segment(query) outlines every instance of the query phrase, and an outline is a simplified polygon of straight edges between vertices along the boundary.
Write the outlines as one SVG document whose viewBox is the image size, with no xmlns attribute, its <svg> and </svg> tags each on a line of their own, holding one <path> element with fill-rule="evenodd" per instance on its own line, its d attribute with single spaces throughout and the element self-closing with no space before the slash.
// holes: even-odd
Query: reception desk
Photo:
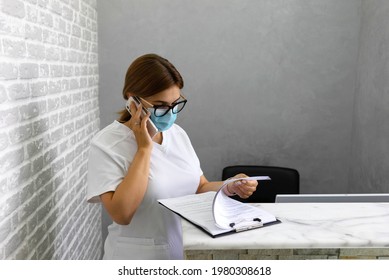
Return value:
<svg viewBox="0 0 389 280">
<path fill-rule="evenodd" d="M 274 203 L 267 204 L 253 204 L 262 208 L 275 215 L 281 223 L 257 229 L 215 238 L 211 237 L 185 220 L 182 221 L 184 247 L 186 259 L 389 259 L 389 203 Z"/>
</svg>

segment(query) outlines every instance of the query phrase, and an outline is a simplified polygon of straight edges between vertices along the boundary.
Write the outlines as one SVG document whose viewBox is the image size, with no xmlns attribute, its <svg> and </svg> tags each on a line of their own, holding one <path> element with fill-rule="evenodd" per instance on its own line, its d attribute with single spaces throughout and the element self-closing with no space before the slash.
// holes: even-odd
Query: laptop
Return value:
<svg viewBox="0 0 389 280">
<path fill-rule="evenodd" d="M 348 202 L 389 202 L 389 193 L 373 193 L 369 194 L 280 194 L 276 195 L 275 203 L 325 203 Z"/>
</svg>

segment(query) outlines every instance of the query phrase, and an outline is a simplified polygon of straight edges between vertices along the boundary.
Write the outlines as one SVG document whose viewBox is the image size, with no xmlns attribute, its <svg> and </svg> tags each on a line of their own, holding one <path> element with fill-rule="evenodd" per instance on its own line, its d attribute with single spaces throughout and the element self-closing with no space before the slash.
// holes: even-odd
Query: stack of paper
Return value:
<svg viewBox="0 0 389 280">
<path fill-rule="evenodd" d="M 161 204 L 203 230 L 213 237 L 236 232 L 257 228 L 279 222 L 275 216 L 260 208 L 249 204 L 240 202 L 229 197 L 223 191 L 227 184 L 240 179 L 233 179 L 225 182 L 218 192 L 208 192 L 200 194 L 196 194 L 180 197 L 158 200 Z M 243 179 L 247 180 L 271 180 L 266 176 L 261 176 L 257 177 L 249 177 Z"/>
</svg>

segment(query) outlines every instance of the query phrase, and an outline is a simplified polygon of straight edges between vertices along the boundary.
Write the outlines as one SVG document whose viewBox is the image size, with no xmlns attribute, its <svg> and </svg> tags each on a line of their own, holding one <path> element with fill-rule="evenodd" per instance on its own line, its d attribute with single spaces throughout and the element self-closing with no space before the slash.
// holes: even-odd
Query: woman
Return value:
<svg viewBox="0 0 389 280">
<path fill-rule="evenodd" d="M 184 83 L 180 74 L 169 61 L 155 54 L 147 54 L 136 59 L 130 66 L 126 74 L 123 95 L 124 99 L 134 96 L 139 97 L 142 106 L 137 106 L 132 102 L 130 106 L 130 113 L 124 110 L 119 119 L 99 132 L 92 140 L 89 161 L 87 198 L 89 202 L 101 202 L 112 219 L 105 245 L 104 259 L 183 259 L 183 250 L 181 226 L 179 217 L 157 203 L 157 199 L 176 197 L 191 194 L 218 190 L 223 182 L 209 182 L 203 175 L 198 158 L 185 131 L 174 123 L 178 113 L 183 109 L 187 101 L 181 93 Z M 245 199 L 255 191 L 258 182 L 243 179 L 227 186 L 226 195 L 237 194 Z M 146 124 L 150 118 L 159 130 L 153 138 L 149 135 Z M 148 113 L 141 119 L 142 107 L 146 108 Z M 246 177 L 243 173 L 234 177 Z"/>
</svg>

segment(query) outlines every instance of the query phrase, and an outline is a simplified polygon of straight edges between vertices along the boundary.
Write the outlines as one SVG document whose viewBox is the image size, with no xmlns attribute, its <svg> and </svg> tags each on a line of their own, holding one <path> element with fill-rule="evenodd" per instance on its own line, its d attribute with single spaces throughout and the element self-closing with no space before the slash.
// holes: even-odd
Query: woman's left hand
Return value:
<svg viewBox="0 0 389 280">
<path fill-rule="evenodd" d="M 244 199 L 246 199 L 252 195 L 255 191 L 257 187 L 258 183 L 256 180 L 244 180 L 244 178 L 248 177 L 247 175 L 240 173 L 242 174 L 238 174 L 231 178 L 230 179 L 242 178 L 242 180 L 235 181 L 230 183 L 226 186 L 228 192 L 236 194 L 240 197 Z"/>
</svg>

